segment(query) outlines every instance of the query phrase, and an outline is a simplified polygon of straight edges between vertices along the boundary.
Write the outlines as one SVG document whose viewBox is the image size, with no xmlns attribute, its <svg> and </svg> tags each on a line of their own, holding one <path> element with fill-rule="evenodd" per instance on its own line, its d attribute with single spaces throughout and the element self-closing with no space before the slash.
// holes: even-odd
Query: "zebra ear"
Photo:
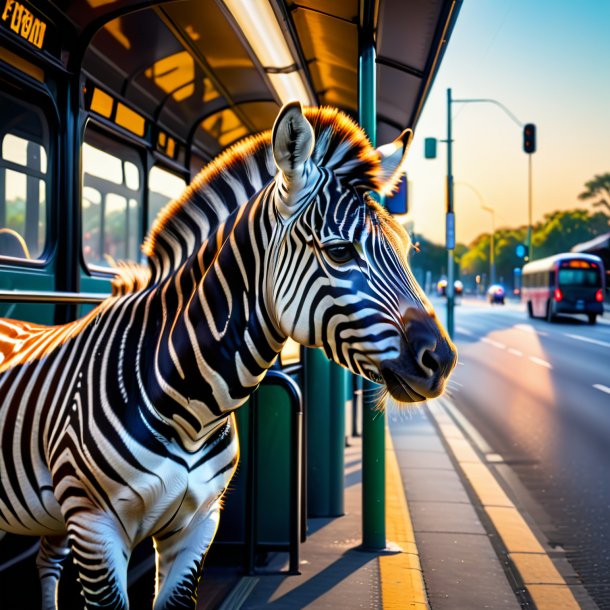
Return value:
<svg viewBox="0 0 610 610">
<path fill-rule="evenodd" d="M 377 190 L 380 194 L 387 195 L 394 191 L 397 187 L 405 167 L 407 154 L 414 132 L 410 129 L 406 129 L 392 142 L 375 149 L 381 160 L 381 173 L 378 177 L 378 181 L 380 185 Z"/>
<path fill-rule="evenodd" d="M 294 101 L 284 105 L 275 121 L 272 132 L 272 146 L 275 162 L 280 171 L 285 175 L 289 183 L 293 181 L 299 181 L 299 177 L 303 175 L 306 164 L 312 153 L 315 141 L 313 128 L 303 113 L 300 102 Z"/>
</svg>

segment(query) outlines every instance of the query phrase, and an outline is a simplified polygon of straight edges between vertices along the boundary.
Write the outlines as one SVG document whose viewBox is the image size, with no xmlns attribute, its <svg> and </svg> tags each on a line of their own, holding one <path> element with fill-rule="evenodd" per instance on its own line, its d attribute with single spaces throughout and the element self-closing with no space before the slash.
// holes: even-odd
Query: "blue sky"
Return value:
<svg viewBox="0 0 610 610">
<path fill-rule="evenodd" d="M 445 205 L 446 146 L 439 143 L 439 157 L 433 161 L 422 158 L 424 137 L 446 138 L 447 122 L 446 89 L 451 86 L 453 98 L 494 98 L 506 106 L 523 123 L 536 123 L 538 135 L 537 151 L 533 157 L 533 219 L 540 220 L 548 211 L 588 206 L 577 199 L 585 182 L 596 174 L 610 171 L 610 0 L 576 2 L 564 0 L 464 0 L 452 37 L 416 130 L 408 167 L 409 179 L 412 183 L 411 215 L 415 231 L 440 243 L 444 241 Z M 527 156 L 522 149 L 522 130 L 497 107 L 490 104 L 454 104 L 453 112 L 455 202 L 458 241 L 466 243 L 491 227 L 491 215 L 481 209 L 481 201 L 495 209 L 496 226 L 516 226 L 527 223 Z"/>
</svg>

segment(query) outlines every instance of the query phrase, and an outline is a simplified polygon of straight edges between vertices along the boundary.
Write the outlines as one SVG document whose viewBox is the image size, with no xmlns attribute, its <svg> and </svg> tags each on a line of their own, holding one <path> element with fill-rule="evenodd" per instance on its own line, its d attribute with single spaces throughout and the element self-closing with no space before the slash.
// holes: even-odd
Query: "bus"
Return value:
<svg viewBox="0 0 610 610">
<path fill-rule="evenodd" d="M 605 290 L 605 274 L 602 259 L 593 255 L 570 253 L 562 253 L 526 264 L 522 271 L 522 301 L 526 306 L 530 318 L 540 317 L 552 322 L 558 314 L 585 314 L 590 324 L 595 324 L 598 315 L 602 315 Z"/>
</svg>

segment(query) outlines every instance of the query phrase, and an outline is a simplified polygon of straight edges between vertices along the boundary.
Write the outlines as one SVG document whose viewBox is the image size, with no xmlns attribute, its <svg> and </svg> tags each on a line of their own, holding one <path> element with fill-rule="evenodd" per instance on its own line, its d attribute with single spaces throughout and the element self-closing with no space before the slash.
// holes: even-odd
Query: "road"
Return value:
<svg viewBox="0 0 610 610">
<path fill-rule="evenodd" d="M 524 308 L 516 304 L 491 306 L 483 301 L 465 300 L 455 308 L 455 337 L 459 352 L 459 364 L 449 384 L 448 393 L 456 406 L 482 437 L 478 444 L 515 496 L 553 548 L 558 565 L 572 583 L 581 580 L 598 608 L 610 608 L 610 327 L 609 316 L 593 327 L 576 318 L 566 316 L 554 324 L 527 318 Z M 437 311 L 443 322 L 445 313 L 442 305 Z"/>
</svg>

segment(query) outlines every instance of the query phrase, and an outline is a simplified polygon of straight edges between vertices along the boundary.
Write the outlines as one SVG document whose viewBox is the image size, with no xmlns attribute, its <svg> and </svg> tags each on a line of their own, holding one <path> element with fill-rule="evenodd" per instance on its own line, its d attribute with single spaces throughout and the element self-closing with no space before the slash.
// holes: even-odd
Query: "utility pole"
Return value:
<svg viewBox="0 0 610 610">
<path fill-rule="evenodd" d="M 452 98 L 452 89 L 447 88 L 447 140 L 439 140 L 447 144 L 447 173 L 446 196 L 446 247 L 448 252 L 447 279 L 447 331 L 452 339 L 454 332 L 454 268 L 455 224 L 452 163 L 452 104 L 457 103 L 465 104 L 470 103 L 491 103 L 503 110 L 519 127 L 524 127 L 524 150 L 529 155 L 528 174 L 528 253 L 531 261 L 532 207 L 532 170 L 531 153 L 535 152 L 536 144 L 536 128 L 534 124 L 523 124 L 508 108 L 498 101 L 492 98 L 458 99 Z M 436 158 L 436 138 L 425 138 L 425 158 L 430 159 Z"/>
<path fill-rule="evenodd" d="M 446 196 L 446 237 L 447 259 L 447 285 L 446 289 L 447 301 L 447 331 L 452 340 L 454 337 L 454 307 L 455 303 L 454 280 L 454 259 L 455 237 L 454 191 L 452 168 L 452 91 L 449 87 L 447 90 L 447 173 Z"/>
</svg>

